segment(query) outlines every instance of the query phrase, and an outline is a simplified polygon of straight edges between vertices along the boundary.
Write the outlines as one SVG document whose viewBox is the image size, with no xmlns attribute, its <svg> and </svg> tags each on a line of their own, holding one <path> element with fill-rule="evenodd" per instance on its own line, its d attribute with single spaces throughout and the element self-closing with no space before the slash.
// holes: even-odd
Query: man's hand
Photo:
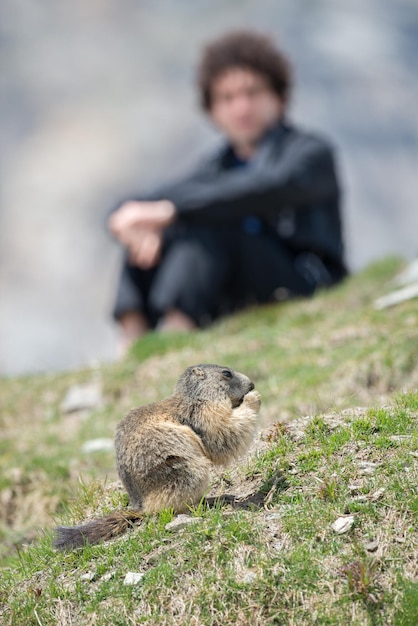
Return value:
<svg viewBox="0 0 418 626">
<path fill-rule="evenodd" d="M 163 233 L 164 229 L 175 220 L 175 206 L 167 200 L 149 202 L 140 202 L 132 201 L 124 203 L 109 219 L 109 228 L 116 238 L 129 250 L 131 262 L 144 269 L 148 269 L 152 267 L 158 262 L 161 250 Z"/>
<path fill-rule="evenodd" d="M 161 252 L 163 235 L 161 231 L 151 230 L 140 230 L 133 236 L 131 245 L 128 246 L 130 263 L 144 269 L 149 269 L 155 266 L 158 262 L 160 258 Z"/>
</svg>

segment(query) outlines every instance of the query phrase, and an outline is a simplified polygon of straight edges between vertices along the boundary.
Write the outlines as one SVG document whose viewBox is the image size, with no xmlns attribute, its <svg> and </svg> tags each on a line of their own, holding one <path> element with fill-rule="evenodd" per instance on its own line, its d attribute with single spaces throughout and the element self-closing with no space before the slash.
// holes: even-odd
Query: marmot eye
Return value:
<svg viewBox="0 0 418 626">
<path fill-rule="evenodd" d="M 232 377 L 232 373 L 228 370 L 223 370 L 221 374 L 227 378 L 231 379 Z"/>
</svg>

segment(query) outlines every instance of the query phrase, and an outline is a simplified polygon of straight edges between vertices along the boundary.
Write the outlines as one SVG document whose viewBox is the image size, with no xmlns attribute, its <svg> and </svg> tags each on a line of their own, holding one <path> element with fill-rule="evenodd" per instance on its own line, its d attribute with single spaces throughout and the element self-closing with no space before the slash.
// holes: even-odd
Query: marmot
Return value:
<svg viewBox="0 0 418 626">
<path fill-rule="evenodd" d="M 179 379 L 173 395 L 164 400 L 132 409 L 116 427 L 115 444 L 117 467 L 120 478 L 129 495 L 131 509 L 118 511 L 107 516 L 75 527 L 58 527 L 54 546 L 62 549 L 78 547 L 87 542 L 93 544 L 116 536 L 124 532 L 145 514 L 158 512 L 166 508 L 171 508 L 177 513 L 187 511 L 190 505 L 197 504 L 203 497 L 208 487 L 211 464 L 226 465 L 243 454 L 253 439 L 261 400 L 251 380 L 246 376 L 227 367 L 207 364 L 187 368 Z"/>
</svg>

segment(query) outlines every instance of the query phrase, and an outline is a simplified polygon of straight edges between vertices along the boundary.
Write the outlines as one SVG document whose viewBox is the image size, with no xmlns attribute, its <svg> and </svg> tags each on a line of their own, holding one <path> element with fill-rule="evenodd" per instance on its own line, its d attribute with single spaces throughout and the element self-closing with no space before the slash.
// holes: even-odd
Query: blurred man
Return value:
<svg viewBox="0 0 418 626">
<path fill-rule="evenodd" d="M 191 175 L 175 183 L 163 186 L 147 196 L 123 203 L 109 218 L 109 229 L 128 251 L 119 284 L 114 314 L 122 328 L 124 347 L 151 328 L 186 330 L 204 326 L 220 315 L 250 305 L 281 300 L 294 296 L 310 296 L 319 288 L 332 286 L 345 276 L 339 202 L 340 196 L 332 151 L 328 143 L 321 137 L 296 129 L 286 120 L 291 74 L 286 57 L 264 36 L 250 32 L 229 33 L 212 43 L 203 52 L 198 74 L 198 82 L 202 107 L 212 121 L 224 134 L 226 141 L 221 149 L 202 163 Z"/>
</svg>

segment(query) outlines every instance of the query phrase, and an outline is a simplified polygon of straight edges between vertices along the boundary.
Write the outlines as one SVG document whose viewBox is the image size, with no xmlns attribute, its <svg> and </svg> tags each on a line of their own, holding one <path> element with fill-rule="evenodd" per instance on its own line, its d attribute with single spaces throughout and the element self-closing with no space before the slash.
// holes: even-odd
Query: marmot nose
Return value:
<svg viewBox="0 0 418 626">
<path fill-rule="evenodd" d="M 249 391 L 252 391 L 255 387 L 254 383 L 251 380 L 249 386 Z"/>
</svg>

